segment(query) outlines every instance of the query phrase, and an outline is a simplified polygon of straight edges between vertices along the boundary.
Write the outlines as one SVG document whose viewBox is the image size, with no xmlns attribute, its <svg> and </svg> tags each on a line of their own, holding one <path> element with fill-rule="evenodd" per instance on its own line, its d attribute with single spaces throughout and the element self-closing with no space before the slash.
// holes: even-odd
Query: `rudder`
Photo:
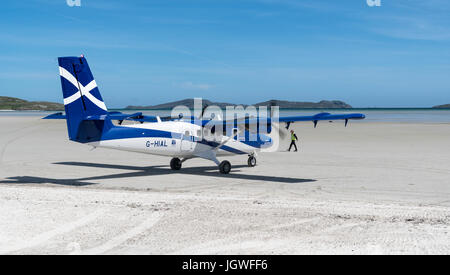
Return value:
<svg viewBox="0 0 450 275">
<path fill-rule="evenodd" d="M 66 112 L 68 132 L 70 140 L 84 143 L 99 140 L 103 132 L 113 125 L 107 116 L 108 112 L 86 59 L 83 57 L 62 57 L 58 58 L 59 68 L 64 99 L 65 110 Z M 89 116 L 103 116 L 103 119 L 99 120 L 95 123 L 86 121 Z"/>
</svg>

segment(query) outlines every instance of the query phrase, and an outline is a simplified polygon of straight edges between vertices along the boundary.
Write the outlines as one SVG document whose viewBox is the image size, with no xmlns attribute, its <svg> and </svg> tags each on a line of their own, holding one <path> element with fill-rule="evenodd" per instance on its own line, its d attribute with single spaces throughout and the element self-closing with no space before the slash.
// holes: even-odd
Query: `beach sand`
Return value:
<svg viewBox="0 0 450 275">
<path fill-rule="evenodd" d="M 236 254 L 450 254 L 450 124 L 380 123 L 360 121 L 350 124 L 346 129 L 342 123 L 321 123 L 315 130 L 310 122 L 293 125 L 300 140 L 300 152 L 261 153 L 258 157 L 258 167 L 248 169 L 246 155 L 226 158 L 234 165 L 231 175 L 220 175 L 214 163 L 199 159 L 187 161 L 180 172 L 170 171 L 169 158 L 101 149 L 91 151 L 90 147 L 67 141 L 65 121 L 48 121 L 33 117 L 1 116 L 0 123 L 0 254 Z M 290 142 L 284 140 L 285 150 Z"/>
</svg>

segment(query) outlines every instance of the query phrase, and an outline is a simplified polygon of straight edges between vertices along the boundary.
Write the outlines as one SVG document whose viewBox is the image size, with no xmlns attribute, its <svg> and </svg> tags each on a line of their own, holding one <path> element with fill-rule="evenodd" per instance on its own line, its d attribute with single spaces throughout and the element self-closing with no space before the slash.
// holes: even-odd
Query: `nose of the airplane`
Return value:
<svg viewBox="0 0 450 275">
<path fill-rule="evenodd" d="M 266 135 L 262 141 L 262 146 L 263 148 L 267 148 L 271 146 L 272 146 L 273 142 L 272 138 L 271 138 L 267 136 Z"/>
</svg>

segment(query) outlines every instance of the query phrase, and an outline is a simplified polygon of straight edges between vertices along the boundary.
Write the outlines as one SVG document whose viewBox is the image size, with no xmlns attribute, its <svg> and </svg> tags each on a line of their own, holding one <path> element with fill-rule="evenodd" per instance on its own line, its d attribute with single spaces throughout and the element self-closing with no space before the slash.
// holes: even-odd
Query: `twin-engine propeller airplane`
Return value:
<svg viewBox="0 0 450 275">
<path fill-rule="evenodd" d="M 180 170 L 184 161 L 194 158 L 201 158 L 213 161 L 217 164 L 222 174 L 228 174 L 231 170 L 231 163 L 225 160 L 219 163 L 218 156 L 237 154 L 248 155 L 248 164 L 251 168 L 256 165 L 256 153 L 263 150 L 267 150 L 275 146 L 277 134 L 283 135 L 284 130 L 279 128 L 278 124 L 285 124 L 288 130 L 291 123 L 302 121 L 312 121 L 316 127 L 319 121 L 344 120 L 346 127 L 349 120 L 362 119 L 366 117 L 362 114 L 336 114 L 322 113 L 312 116 L 295 116 L 289 117 L 267 116 L 267 111 L 265 117 L 259 115 L 230 119 L 213 118 L 203 119 L 203 111 L 201 117 L 186 116 L 170 117 L 146 116 L 140 112 L 132 114 L 124 114 L 120 112 L 109 112 L 101 96 L 85 57 L 64 57 L 58 58 L 66 114 L 58 113 L 47 116 L 43 119 L 66 119 L 69 139 L 73 141 L 91 146 L 172 157 L 170 165 L 173 170 Z M 138 124 L 123 125 L 123 121 L 134 121 Z M 119 121 L 115 125 L 112 121 Z"/>
</svg>

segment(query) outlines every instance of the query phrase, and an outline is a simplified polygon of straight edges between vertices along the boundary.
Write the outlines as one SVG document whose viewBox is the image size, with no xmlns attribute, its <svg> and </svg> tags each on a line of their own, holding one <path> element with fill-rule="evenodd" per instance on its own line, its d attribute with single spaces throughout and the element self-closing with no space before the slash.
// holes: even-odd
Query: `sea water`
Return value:
<svg viewBox="0 0 450 275">
<path fill-rule="evenodd" d="M 405 109 L 401 108 L 397 109 L 373 109 L 375 108 L 365 109 L 355 108 L 353 109 L 286 109 L 280 110 L 280 116 L 299 116 L 303 115 L 308 116 L 323 112 L 327 112 L 335 114 L 356 113 L 362 113 L 366 115 L 366 119 L 363 121 L 372 122 L 397 122 L 420 123 L 450 123 L 450 109 Z M 43 117 L 56 112 L 32 111 L 0 111 L 0 117 L 15 116 L 26 116 Z M 156 116 L 160 116 L 162 117 L 171 115 L 171 110 L 124 110 L 110 110 L 113 111 L 118 111 L 131 114 L 137 112 L 141 112 L 145 115 Z"/>
</svg>

